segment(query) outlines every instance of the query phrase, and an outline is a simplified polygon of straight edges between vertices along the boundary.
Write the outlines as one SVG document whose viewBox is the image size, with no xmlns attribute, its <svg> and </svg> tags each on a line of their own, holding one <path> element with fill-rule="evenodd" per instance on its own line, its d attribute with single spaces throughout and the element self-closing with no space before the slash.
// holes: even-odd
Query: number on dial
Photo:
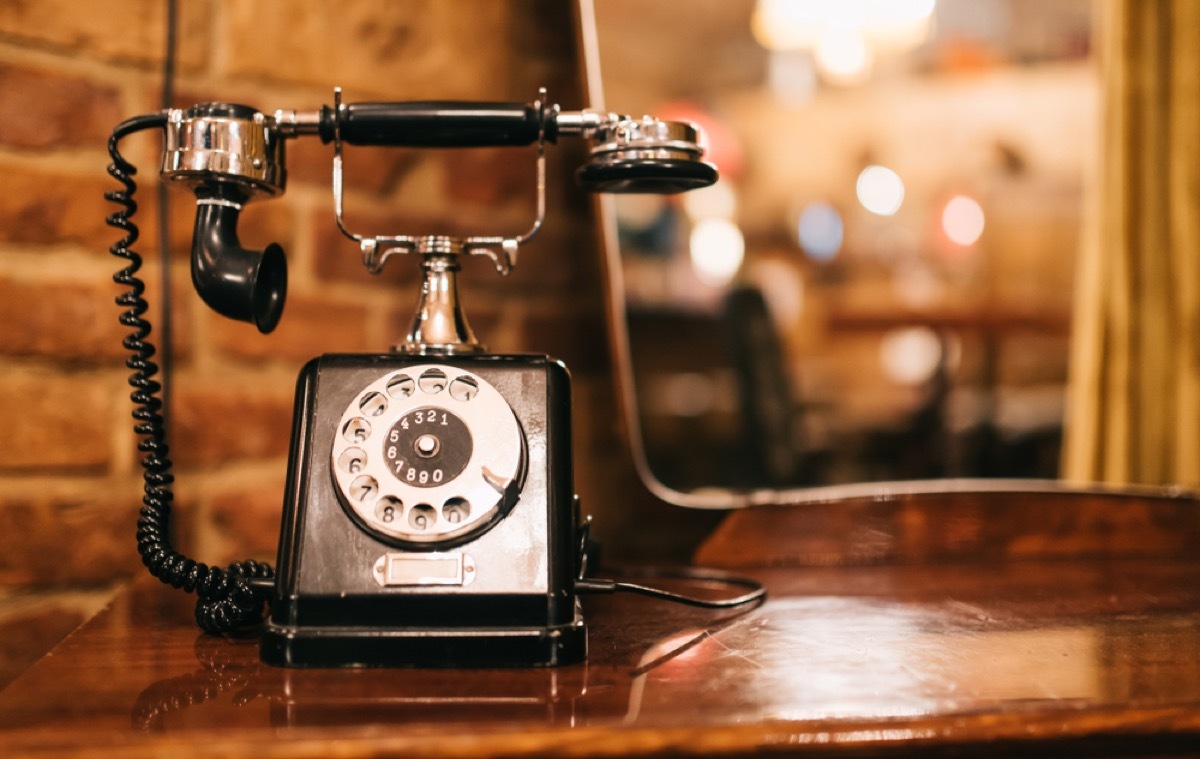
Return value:
<svg viewBox="0 0 1200 759">
<path fill-rule="evenodd" d="M 473 441 L 465 423 L 455 413 L 439 407 L 423 407 L 407 412 L 396 421 L 387 434 L 383 452 L 391 473 L 402 483 L 418 487 L 434 487 L 450 481 L 462 473 L 472 455 Z"/>
</svg>

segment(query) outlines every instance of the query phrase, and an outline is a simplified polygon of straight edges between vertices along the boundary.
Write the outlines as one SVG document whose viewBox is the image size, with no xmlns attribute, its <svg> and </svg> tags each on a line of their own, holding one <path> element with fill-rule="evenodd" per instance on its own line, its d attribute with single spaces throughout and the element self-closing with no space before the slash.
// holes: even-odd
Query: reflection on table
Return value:
<svg viewBox="0 0 1200 759">
<path fill-rule="evenodd" d="M 319 756 L 561 756 L 742 755 L 752 751 L 812 748 L 876 755 L 900 749 L 990 754 L 1164 753 L 1200 749 L 1200 565 L 1194 558 L 1200 531 L 1193 498 L 996 491 L 982 494 L 894 495 L 791 508 L 737 511 L 696 554 L 700 564 L 724 565 L 765 582 L 771 594 L 764 605 L 741 613 L 703 611 L 634 596 L 590 596 L 583 599 L 591 636 L 587 663 L 556 669 L 480 670 L 312 670 L 272 668 L 260 663 L 254 638 L 201 636 L 192 625 L 189 599 L 146 578 L 0 693 L 0 754 Z M 674 589 L 718 595 L 723 589 L 688 583 Z"/>
</svg>

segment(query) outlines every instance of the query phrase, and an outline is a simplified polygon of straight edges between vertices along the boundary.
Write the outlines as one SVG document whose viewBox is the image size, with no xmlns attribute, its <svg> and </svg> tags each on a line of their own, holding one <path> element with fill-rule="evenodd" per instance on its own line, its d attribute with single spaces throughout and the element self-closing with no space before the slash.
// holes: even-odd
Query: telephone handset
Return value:
<svg viewBox="0 0 1200 759">
<path fill-rule="evenodd" d="M 612 590 L 584 579 L 586 529 L 573 488 L 570 435 L 570 380 L 564 364 L 545 356 L 489 354 L 472 333 L 459 302 L 456 278 L 463 255 L 486 255 L 504 275 L 516 264 L 518 249 L 539 230 L 545 213 L 545 147 L 568 135 L 591 140 L 591 153 L 576 178 L 589 191 L 674 193 L 714 183 L 717 169 L 703 160 L 698 133 L 692 125 L 591 111 L 563 111 L 540 94 L 533 103 L 426 102 L 344 104 L 335 89 L 334 105 L 307 112 L 280 110 L 270 115 L 244 105 L 213 103 L 136 117 L 117 126 L 110 141 L 111 173 L 124 187 L 106 196 L 123 207 L 107 221 L 128 233 L 110 251 L 129 262 L 114 278 L 123 285 L 121 322 L 134 331 L 125 339 L 146 482 L 138 533 L 139 550 L 150 572 L 167 584 L 198 593 L 197 621 L 204 630 L 218 631 L 260 622 L 268 604 L 260 654 L 268 663 L 296 666 L 424 665 L 461 666 L 555 665 L 586 657 L 586 631 L 577 596 L 583 590 Z M 276 243 L 257 251 L 242 246 L 235 227 L 244 204 L 284 194 L 287 141 L 310 136 L 333 145 L 334 219 L 343 233 L 360 244 L 365 268 L 377 273 L 394 254 L 419 256 L 423 277 L 416 315 L 406 336 L 386 354 L 328 354 L 310 361 L 299 374 L 277 569 L 250 560 L 217 569 L 178 554 L 167 539 L 171 476 L 143 292 L 133 216 L 134 168 L 117 151 L 120 139 L 141 129 L 162 129 L 165 145 L 161 177 L 193 189 L 198 203 L 192 246 L 192 279 L 201 298 L 217 312 L 270 333 L 282 315 L 287 283 L 285 254 Z M 511 237 L 389 236 L 352 233 L 343 222 L 342 159 L 344 145 L 429 147 L 537 145 L 537 218 L 525 234 Z"/>
</svg>

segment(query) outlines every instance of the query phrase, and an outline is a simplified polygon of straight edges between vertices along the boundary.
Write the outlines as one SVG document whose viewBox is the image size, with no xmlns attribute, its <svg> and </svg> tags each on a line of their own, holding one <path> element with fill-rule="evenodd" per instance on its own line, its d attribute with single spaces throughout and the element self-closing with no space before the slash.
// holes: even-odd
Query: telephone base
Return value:
<svg viewBox="0 0 1200 759">
<path fill-rule="evenodd" d="M 263 631 L 260 651 L 262 660 L 270 665 L 293 667 L 442 667 L 469 668 L 559 666 L 584 661 L 587 653 L 586 625 L 578 611 L 570 624 L 554 626 L 479 628 L 412 628 L 285 626 L 267 623 Z"/>
<path fill-rule="evenodd" d="M 585 659 L 586 629 L 574 590 L 581 534 L 570 465 L 570 386 L 566 368 L 548 357 L 479 355 L 431 358 L 388 355 L 334 354 L 314 359 L 300 374 L 275 583 L 262 641 L 262 659 L 269 664 L 303 667 L 403 666 L 416 667 L 548 667 Z M 474 530 L 455 534 L 454 525 L 474 518 Z M 407 433 L 436 419 L 438 423 L 419 437 Z M 430 481 L 416 481 L 418 467 Z M 446 535 L 421 532 L 445 528 Z M 360 491 L 358 480 L 371 482 Z"/>
</svg>

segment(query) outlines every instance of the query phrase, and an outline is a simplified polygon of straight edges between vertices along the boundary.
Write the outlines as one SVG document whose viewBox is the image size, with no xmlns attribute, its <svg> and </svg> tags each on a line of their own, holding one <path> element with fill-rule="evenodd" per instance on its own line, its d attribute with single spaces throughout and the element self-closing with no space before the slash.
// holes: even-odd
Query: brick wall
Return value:
<svg viewBox="0 0 1200 759">
<path fill-rule="evenodd" d="M 161 0 L 0 2 L 0 333 L 0 685 L 109 599 L 116 588 L 140 569 L 133 538 L 142 472 L 134 441 L 112 273 L 119 267 L 106 248 L 120 236 L 103 222 L 114 206 L 102 198 L 115 184 L 106 174 L 106 138 L 118 120 L 159 107 L 165 19 Z M 279 330 L 267 337 L 208 311 L 190 288 L 187 253 L 194 205 L 189 193 L 173 190 L 170 203 L 175 376 L 172 386 L 171 453 L 176 465 L 178 546 L 207 562 L 274 557 L 295 374 L 306 359 L 326 351 L 383 351 L 405 333 L 415 300 L 415 265 L 403 259 L 375 278 L 358 265 L 358 248 L 335 232 L 329 192 L 330 149 L 310 139 L 289 144 L 289 188 L 284 199 L 249 205 L 239 226 L 244 245 L 281 242 L 289 256 L 289 298 Z M 565 108 L 581 107 L 569 4 L 552 0 L 341 0 L 185 0 L 180 5 L 176 106 L 209 100 L 244 102 L 266 111 L 330 104 L 334 84 L 353 100 L 443 98 L 529 100 L 543 83 Z M 583 146 L 565 146 L 551 152 L 549 221 L 512 276 L 502 281 L 483 258 L 465 262 L 464 294 L 474 330 L 495 350 L 548 352 L 567 361 L 575 379 L 577 486 L 596 516 L 633 482 L 619 449 L 605 340 L 599 260 L 587 203 L 570 181 Z M 532 218 L 533 154 L 521 150 L 396 151 L 347 149 L 347 213 L 351 226 L 375 233 L 522 231 Z M 150 300 L 160 304 L 156 186 L 160 139 L 150 133 L 126 139 L 122 152 L 139 166 L 141 243 Z"/>
</svg>

